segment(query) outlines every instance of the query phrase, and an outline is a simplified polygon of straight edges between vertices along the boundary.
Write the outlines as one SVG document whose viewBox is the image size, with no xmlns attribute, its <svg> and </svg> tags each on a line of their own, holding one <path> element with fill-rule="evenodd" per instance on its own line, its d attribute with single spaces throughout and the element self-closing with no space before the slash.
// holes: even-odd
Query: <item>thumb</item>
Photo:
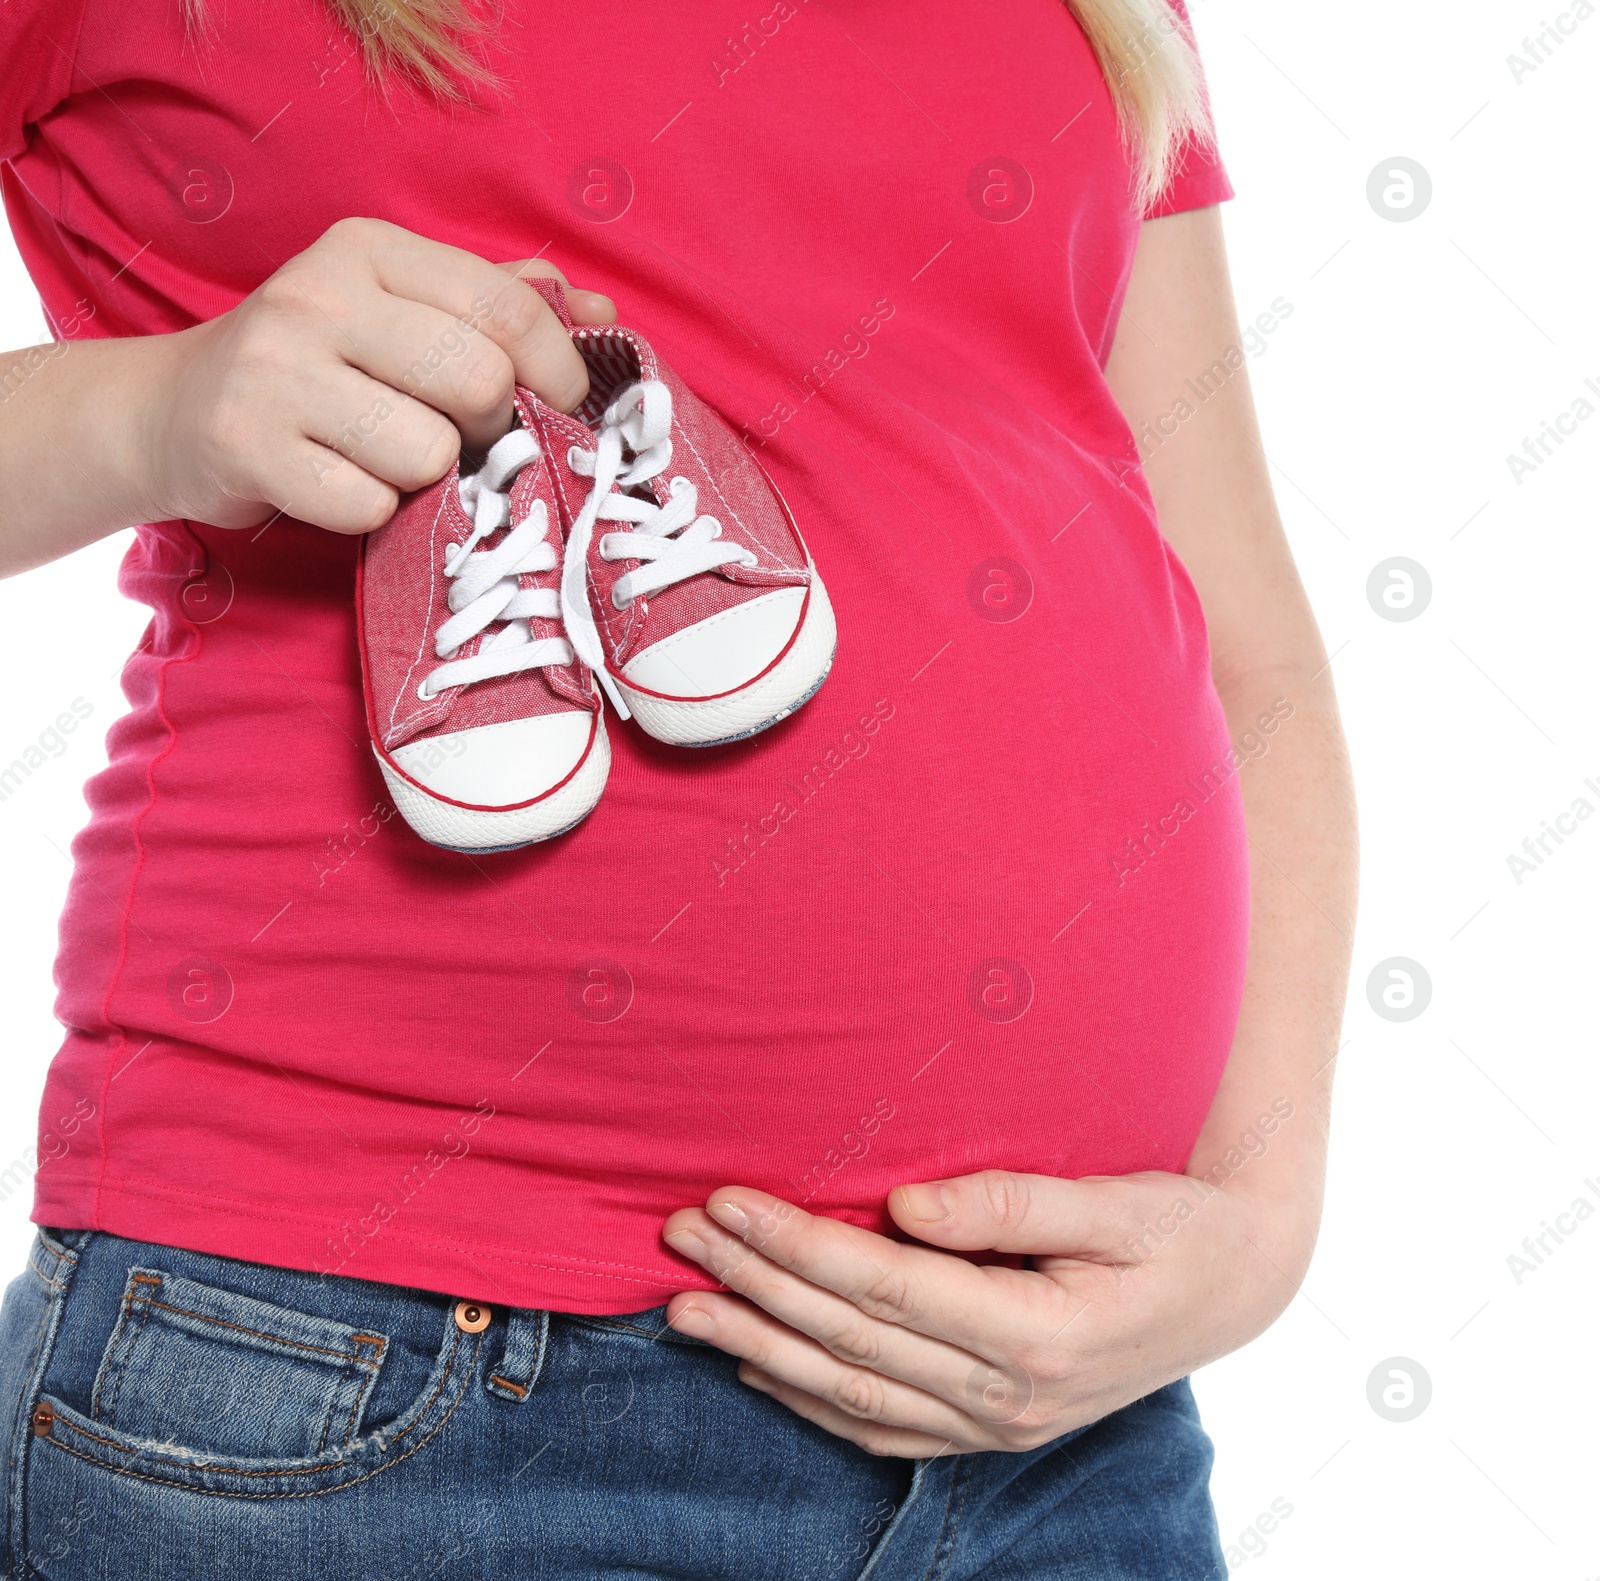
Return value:
<svg viewBox="0 0 1600 1581">
<path fill-rule="evenodd" d="M 896 1224 L 918 1239 L 954 1251 L 990 1250 L 1027 1255 L 1058 1255 L 1097 1261 L 1120 1261 L 1152 1213 L 1161 1213 L 1170 1206 L 1170 1194 L 1153 1196 L 1155 1176 L 1089 1177 L 1081 1180 L 990 1170 L 966 1176 L 896 1187 L 887 1204 Z"/>
</svg>

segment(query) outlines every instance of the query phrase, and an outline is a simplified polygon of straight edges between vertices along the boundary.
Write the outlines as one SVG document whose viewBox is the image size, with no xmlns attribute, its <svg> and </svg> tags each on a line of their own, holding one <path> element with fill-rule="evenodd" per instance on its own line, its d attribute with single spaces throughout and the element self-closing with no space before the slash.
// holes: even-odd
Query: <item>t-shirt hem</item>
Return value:
<svg viewBox="0 0 1600 1581">
<path fill-rule="evenodd" d="M 1185 170 L 1170 183 L 1167 189 L 1147 212 L 1145 218 L 1152 219 L 1216 205 L 1235 197 L 1235 191 L 1223 167 L 1216 164 L 1209 164 L 1197 170 Z"/>
<path fill-rule="evenodd" d="M 459 1241 L 420 1235 L 373 1221 L 370 1233 L 358 1222 L 328 1220 L 267 1203 L 225 1200 L 156 1183 L 104 1180 L 96 1203 L 94 1178 L 55 1177 L 38 1183 L 32 1219 L 39 1226 L 102 1232 L 136 1240 L 329 1277 L 357 1279 L 511 1306 L 593 1316 L 614 1316 L 651 1309 L 681 1290 L 719 1288 L 693 1266 L 653 1268 L 542 1250 L 536 1253 L 484 1242 L 475 1231 L 464 1231 Z"/>
</svg>

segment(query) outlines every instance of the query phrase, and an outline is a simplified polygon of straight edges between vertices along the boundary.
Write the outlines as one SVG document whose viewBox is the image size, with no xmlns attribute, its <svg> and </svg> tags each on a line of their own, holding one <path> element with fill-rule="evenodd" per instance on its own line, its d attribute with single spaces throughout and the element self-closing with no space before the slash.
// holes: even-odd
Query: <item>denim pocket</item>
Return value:
<svg viewBox="0 0 1600 1581">
<path fill-rule="evenodd" d="M 132 1267 L 123 1293 L 119 1315 L 93 1385 L 91 1419 L 132 1438 L 182 1445 L 186 1450 L 237 1457 L 289 1458 L 314 1457 L 349 1444 L 359 1432 L 363 1412 L 377 1379 L 389 1338 L 149 1268 Z"/>
</svg>

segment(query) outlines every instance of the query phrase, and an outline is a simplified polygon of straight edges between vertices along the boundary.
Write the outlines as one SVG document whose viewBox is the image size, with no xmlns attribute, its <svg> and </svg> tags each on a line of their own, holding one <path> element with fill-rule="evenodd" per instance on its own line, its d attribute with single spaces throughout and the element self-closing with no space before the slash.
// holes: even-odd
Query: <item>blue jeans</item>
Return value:
<svg viewBox="0 0 1600 1581">
<path fill-rule="evenodd" d="M 663 1309 L 610 1318 L 488 1308 L 421 1291 L 293 1272 L 93 1233 L 42 1234 L 0 1317 L 0 1426 L 5 1432 L 5 1575 L 35 1581 L 286 1581 L 327 1577 L 345 1581 L 534 1581 L 569 1577 L 751 1581 L 1010 1581 L 1047 1577 L 1075 1581 L 1220 1581 L 1226 1576 L 1207 1490 L 1211 1450 L 1184 1382 L 1031 1452 L 965 1454 L 924 1462 L 869 1456 L 738 1383 L 732 1358 L 666 1329 Z"/>
</svg>

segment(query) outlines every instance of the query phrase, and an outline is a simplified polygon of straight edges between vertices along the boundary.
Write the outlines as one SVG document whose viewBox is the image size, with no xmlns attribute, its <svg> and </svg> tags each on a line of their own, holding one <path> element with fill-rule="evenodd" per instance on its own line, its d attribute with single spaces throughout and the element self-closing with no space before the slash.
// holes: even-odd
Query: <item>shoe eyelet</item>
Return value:
<svg viewBox="0 0 1600 1581">
<path fill-rule="evenodd" d="M 425 679 L 416 689 L 416 694 L 419 699 L 426 703 L 434 700 L 434 694 L 427 690 L 427 683 Z"/>
</svg>

